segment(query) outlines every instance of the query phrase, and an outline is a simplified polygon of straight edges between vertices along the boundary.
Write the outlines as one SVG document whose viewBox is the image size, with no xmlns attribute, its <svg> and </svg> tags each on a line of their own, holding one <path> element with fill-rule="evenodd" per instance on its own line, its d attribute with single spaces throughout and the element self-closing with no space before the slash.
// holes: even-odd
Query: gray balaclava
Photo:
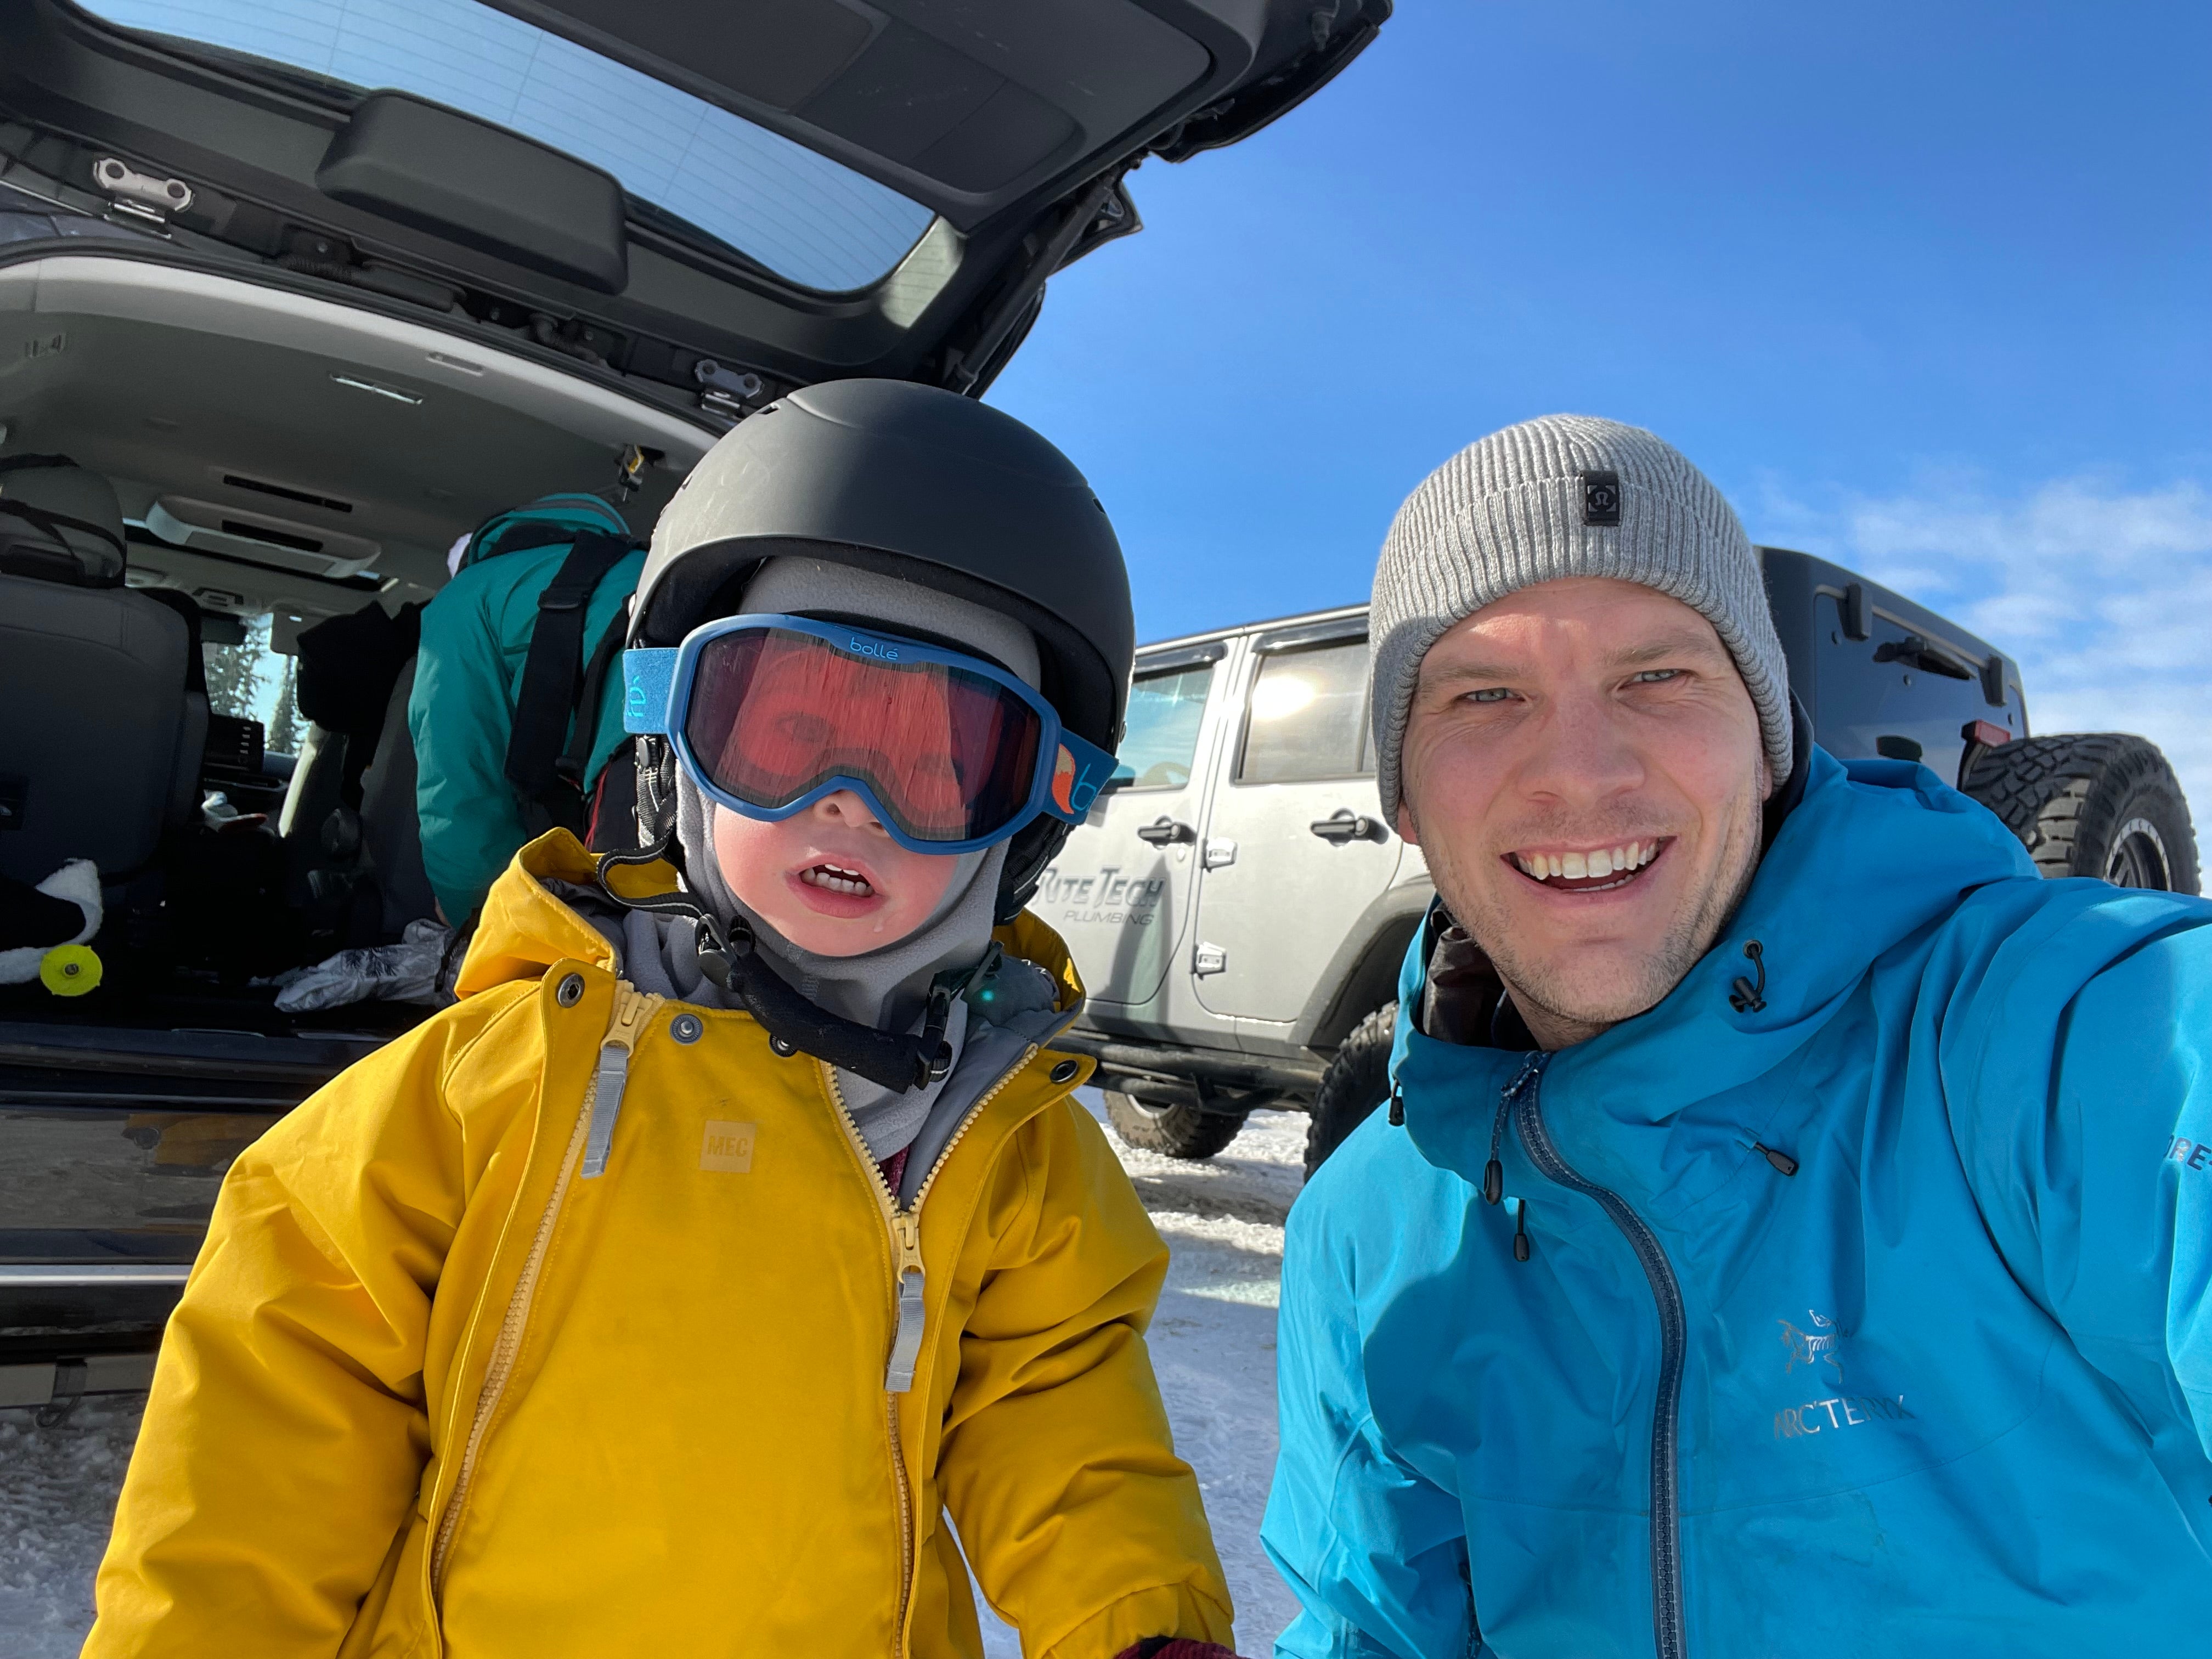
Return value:
<svg viewBox="0 0 2212 1659">
<path fill-rule="evenodd" d="M 1373 717 L 1382 806 L 1394 820 L 1401 800 L 1401 753 L 1411 702 L 1427 649 L 1457 623 L 1498 599 L 1541 582 L 1569 577 L 1609 577 L 1642 584 L 1692 607 L 1710 621 L 1733 659 L 1759 716 L 1765 754 L 1778 789 L 1793 769 L 1787 665 L 1771 618 L 1758 557 L 1736 515 L 1714 485 L 1680 453 L 1648 431 L 1595 417 L 1561 415 L 1540 417 L 1500 430 L 1464 449 L 1431 473 L 1401 505 L 1382 547 L 1372 593 Z"/>
<path fill-rule="evenodd" d="M 977 963 L 988 947 L 1007 842 L 960 856 L 945 896 L 925 924 L 894 944 L 855 957 L 825 957 L 795 947 L 738 899 L 722 878 L 714 849 L 714 806 L 678 768 L 678 830 L 689 889 L 725 921 L 742 915 L 753 928 L 760 947 L 803 995 L 835 1014 L 890 1031 L 919 1031 L 935 975 Z M 1040 678 L 1038 648 L 1027 629 L 1010 617 L 907 580 L 828 562 L 785 556 L 769 561 L 747 586 L 742 604 L 744 612 L 838 616 L 902 633 L 926 635 L 986 656 L 1034 686 Z M 886 1159 L 911 1144 L 943 1083 L 898 1091 L 840 1069 L 839 1090 L 875 1158 Z M 727 1001 L 697 968 L 693 924 L 632 911 L 625 922 L 630 955 L 656 958 L 675 995 L 717 1006 Z M 954 1002 L 945 1033 L 957 1064 L 964 1040 L 967 1004 Z"/>
</svg>

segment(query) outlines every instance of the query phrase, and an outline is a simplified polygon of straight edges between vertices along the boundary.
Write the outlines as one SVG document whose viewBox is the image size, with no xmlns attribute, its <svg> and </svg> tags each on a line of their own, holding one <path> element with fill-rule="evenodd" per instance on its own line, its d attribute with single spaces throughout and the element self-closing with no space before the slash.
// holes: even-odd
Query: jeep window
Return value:
<svg viewBox="0 0 2212 1659">
<path fill-rule="evenodd" d="M 1979 662 L 1946 641 L 1917 633 L 1888 615 L 1869 611 L 1866 641 L 1853 640 L 1847 630 L 1841 603 L 1826 592 L 1818 600 L 1815 692 L 1823 741 L 1851 757 L 1876 756 L 1922 761 L 1947 782 L 1956 782 L 1965 746 L 1961 728 L 1978 718 L 2004 724 L 2008 711 L 1988 705 L 1979 680 Z"/>
<path fill-rule="evenodd" d="M 1240 784 L 1267 784 L 1356 776 L 1373 770 L 1367 720 L 1368 642 L 1364 639 L 1263 655 L 1250 692 L 1244 740 L 1236 777 Z"/>
<path fill-rule="evenodd" d="M 613 173 L 630 196 L 802 287 L 835 293 L 862 289 L 884 276 L 914 247 L 933 220 L 930 210 L 837 162 L 643 73 L 474 0 L 86 0 L 77 3 L 108 23 L 241 57 L 237 70 L 304 70 L 343 103 L 369 89 L 401 90 L 501 125 Z"/>
<path fill-rule="evenodd" d="M 1180 788 L 1188 784 L 1212 673 L 1211 663 L 1136 678 L 1132 687 L 1125 738 L 1119 749 L 1119 764 L 1107 787 L 1114 788 Z"/>
</svg>

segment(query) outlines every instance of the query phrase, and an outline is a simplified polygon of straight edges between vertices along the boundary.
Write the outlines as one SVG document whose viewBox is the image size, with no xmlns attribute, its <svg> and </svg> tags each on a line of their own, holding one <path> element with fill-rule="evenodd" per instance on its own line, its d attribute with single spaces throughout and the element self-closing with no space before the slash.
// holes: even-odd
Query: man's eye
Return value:
<svg viewBox="0 0 2212 1659">
<path fill-rule="evenodd" d="M 1486 688 L 1465 693 L 1462 700 L 1479 704 L 1492 704 L 1507 700 L 1512 694 L 1509 690 L 1503 688 Z"/>
<path fill-rule="evenodd" d="M 1663 669 L 1640 672 L 1632 677 L 1632 684 L 1662 684 L 1680 678 L 1683 671 L 1676 669 Z"/>
</svg>

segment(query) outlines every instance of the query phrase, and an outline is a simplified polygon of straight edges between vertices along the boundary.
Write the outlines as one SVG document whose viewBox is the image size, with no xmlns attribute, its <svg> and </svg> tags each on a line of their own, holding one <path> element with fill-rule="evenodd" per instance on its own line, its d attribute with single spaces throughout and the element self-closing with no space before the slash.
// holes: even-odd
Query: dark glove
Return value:
<svg viewBox="0 0 2212 1659">
<path fill-rule="evenodd" d="M 1160 1637 L 1146 1638 L 1123 1650 L 1117 1659 L 1240 1659 L 1232 1650 L 1218 1644 L 1188 1638 Z"/>
</svg>

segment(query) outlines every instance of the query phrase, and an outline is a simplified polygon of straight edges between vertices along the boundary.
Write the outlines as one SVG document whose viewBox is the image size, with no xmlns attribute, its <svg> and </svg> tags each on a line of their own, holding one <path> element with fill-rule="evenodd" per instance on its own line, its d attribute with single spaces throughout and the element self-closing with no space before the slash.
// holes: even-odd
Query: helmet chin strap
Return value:
<svg viewBox="0 0 2212 1659">
<path fill-rule="evenodd" d="M 602 854 L 594 877 L 599 890 L 612 902 L 628 908 L 693 920 L 697 957 L 702 975 L 732 996 L 768 1031 L 772 1049 L 782 1056 L 804 1052 L 887 1089 L 909 1091 L 942 1079 L 951 1066 L 952 1051 L 945 1036 L 952 1003 L 973 984 L 989 976 L 1000 955 L 995 943 L 975 967 L 939 974 L 931 988 L 921 1032 L 890 1034 L 835 1014 L 810 1001 L 757 950 L 751 927 L 740 918 L 726 927 L 713 913 L 684 893 L 672 892 L 634 898 L 617 893 L 608 881 L 611 870 L 665 860 L 681 865 L 672 826 L 654 846 L 635 851 Z"/>
</svg>

